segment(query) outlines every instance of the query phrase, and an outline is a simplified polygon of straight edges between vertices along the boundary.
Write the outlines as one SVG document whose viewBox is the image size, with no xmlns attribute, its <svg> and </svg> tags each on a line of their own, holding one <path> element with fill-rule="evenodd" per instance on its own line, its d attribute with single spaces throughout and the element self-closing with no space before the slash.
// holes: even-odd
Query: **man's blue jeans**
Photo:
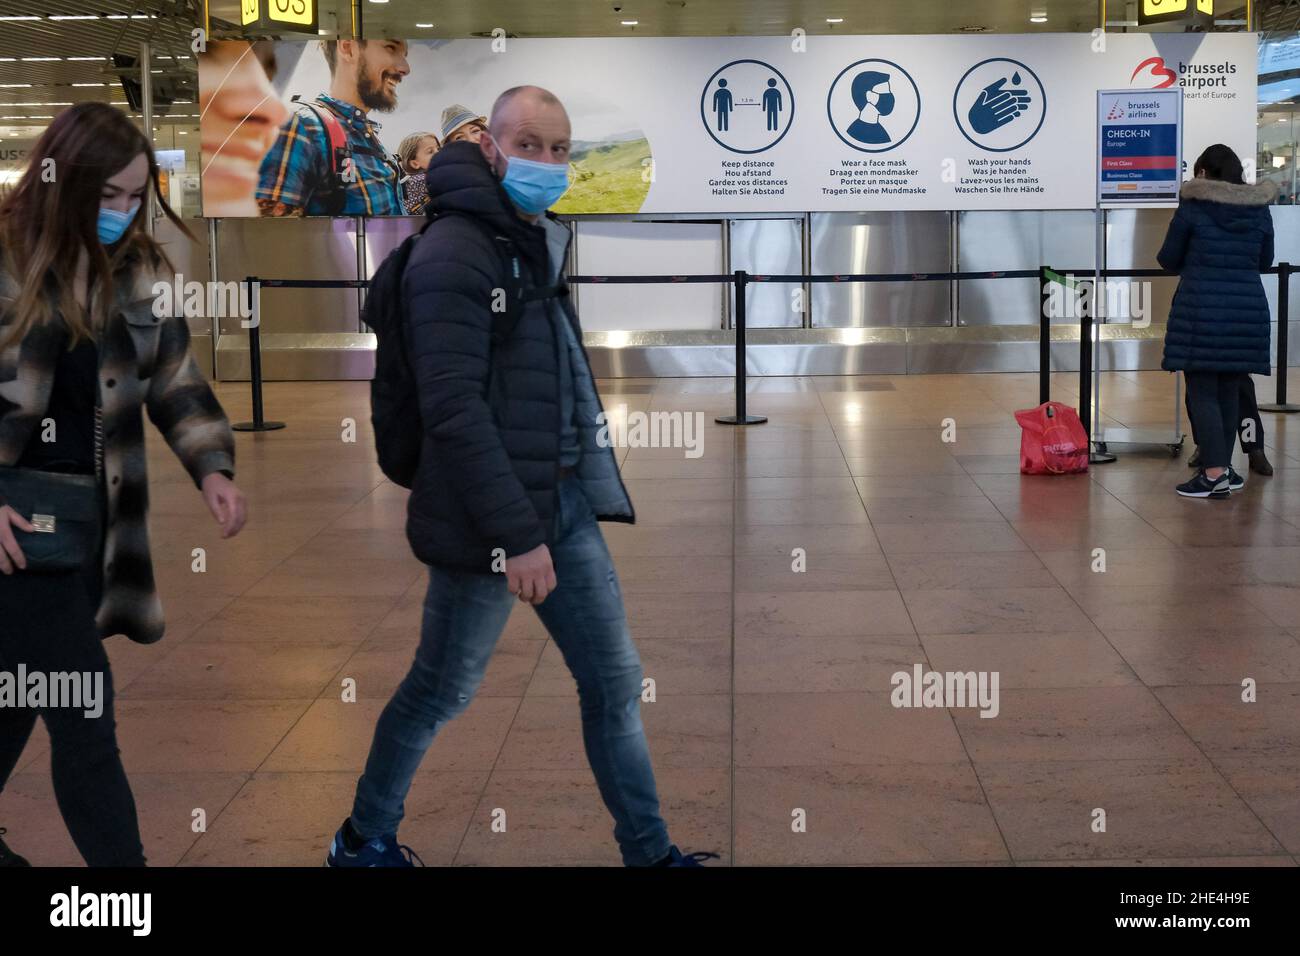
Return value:
<svg viewBox="0 0 1300 956">
<path fill-rule="evenodd" d="M 561 480 L 557 539 L 551 549 L 558 586 L 536 610 L 577 682 L 585 748 L 603 800 L 615 820 L 614 834 L 626 865 L 649 865 L 668 855 L 670 843 L 659 803 L 640 711 L 643 669 L 628 627 L 615 568 L 591 508 L 576 478 Z M 404 814 L 404 799 L 423 756 L 441 727 L 465 710 L 481 682 L 499 636 L 517 599 L 508 590 L 505 574 L 481 574 L 430 567 L 420 642 L 411 668 L 380 717 L 363 776 L 359 780 L 351 819 L 354 830 L 367 837 L 395 834 Z"/>
</svg>

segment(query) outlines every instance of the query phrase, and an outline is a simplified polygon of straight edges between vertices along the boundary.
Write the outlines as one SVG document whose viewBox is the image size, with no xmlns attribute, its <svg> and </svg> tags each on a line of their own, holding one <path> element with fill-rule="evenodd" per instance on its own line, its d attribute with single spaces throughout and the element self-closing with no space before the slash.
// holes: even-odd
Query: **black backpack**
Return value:
<svg viewBox="0 0 1300 956">
<path fill-rule="evenodd" d="M 413 486 L 423 443 L 423 429 L 414 375 L 408 356 L 406 333 L 406 310 L 402 295 L 402 280 L 410 255 L 419 239 L 437 217 L 432 215 L 419 231 L 406 239 L 385 258 L 371 279 L 362 318 L 377 336 L 375 371 L 371 384 L 372 420 L 379 466 L 389 480 L 408 489 Z M 506 310 L 493 314 L 492 345 L 497 348 L 513 331 L 526 303 L 568 295 L 567 284 L 536 288 L 527 283 L 528 269 L 523 265 L 512 240 L 499 234 L 493 237 L 502 258 L 507 285 Z"/>
</svg>

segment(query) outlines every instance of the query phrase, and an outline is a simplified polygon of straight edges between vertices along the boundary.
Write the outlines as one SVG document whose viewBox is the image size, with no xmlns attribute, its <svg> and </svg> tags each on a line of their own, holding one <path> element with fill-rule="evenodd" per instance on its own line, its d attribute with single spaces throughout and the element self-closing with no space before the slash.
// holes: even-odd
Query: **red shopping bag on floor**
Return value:
<svg viewBox="0 0 1300 956">
<path fill-rule="evenodd" d="M 1048 402 L 1031 409 L 1015 411 L 1015 416 L 1022 429 L 1020 471 L 1024 474 L 1069 474 L 1087 472 L 1089 460 L 1089 444 L 1087 435 L 1075 410 L 1069 406 L 1056 402 Z"/>
</svg>

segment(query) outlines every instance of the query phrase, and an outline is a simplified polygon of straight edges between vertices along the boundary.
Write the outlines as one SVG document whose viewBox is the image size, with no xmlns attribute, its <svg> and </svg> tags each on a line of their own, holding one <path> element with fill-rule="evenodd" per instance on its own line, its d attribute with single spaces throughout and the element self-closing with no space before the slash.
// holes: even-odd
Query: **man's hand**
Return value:
<svg viewBox="0 0 1300 956">
<path fill-rule="evenodd" d="M 509 591 L 517 596 L 521 601 L 535 605 L 541 604 L 551 591 L 555 590 L 557 582 L 551 556 L 548 547 L 543 544 L 524 554 L 506 560 L 506 572 Z"/>
<path fill-rule="evenodd" d="M 34 526 L 11 507 L 6 505 L 0 507 L 0 572 L 10 576 L 16 569 L 26 569 L 25 557 L 18 544 L 12 530 L 13 526 L 29 533 L 34 532 Z"/>
<path fill-rule="evenodd" d="M 201 489 L 204 500 L 214 518 L 221 527 L 223 539 L 233 537 L 241 530 L 246 520 L 247 509 L 244 496 L 231 480 L 219 472 L 214 472 L 204 477 L 201 484 Z"/>
</svg>

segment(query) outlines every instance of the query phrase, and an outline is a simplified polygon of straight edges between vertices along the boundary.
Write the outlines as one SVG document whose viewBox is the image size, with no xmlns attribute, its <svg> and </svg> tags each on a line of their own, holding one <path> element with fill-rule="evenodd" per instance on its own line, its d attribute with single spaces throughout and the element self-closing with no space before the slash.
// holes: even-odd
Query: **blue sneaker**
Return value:
<svg viewBox="0 0 1300 956">
<path fill-rule="evenodd" d="M 418 861 L 419 866 L 424 866 L 423 862 L 409 846 L 398 844 L 394 834 L 371 839 L 355 852 L 348 849 L 341 828 L 333 838 L 327 859 L 327 866 L 334 867 L 414 867 Z"/>
<path fill-rule="evenodd" d="M 714 852 L 700 851 L 687 854 L 682 854 L 676 845 L 672 845 L 668 853 L 672 861 L 665 865 L 672 867 L 702 867 L 702 860 L 709 859 L 720 859 L 720 855 Z"/>
</svg>

